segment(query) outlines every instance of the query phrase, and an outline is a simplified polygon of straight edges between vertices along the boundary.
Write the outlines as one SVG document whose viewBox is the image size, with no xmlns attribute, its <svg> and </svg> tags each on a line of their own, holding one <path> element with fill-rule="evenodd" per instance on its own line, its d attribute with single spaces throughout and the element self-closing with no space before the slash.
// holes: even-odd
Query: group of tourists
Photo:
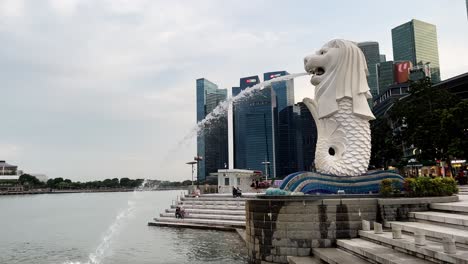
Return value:
<svg viewBox="0 0 468 264">
<path fill-rule="evenodd" d="M 252 178 L 252 182 L 250 186 L 251 187 L 257 189 L 259 186 L 259 181 L 257 180 L 253 180 Z"/>
</svg>

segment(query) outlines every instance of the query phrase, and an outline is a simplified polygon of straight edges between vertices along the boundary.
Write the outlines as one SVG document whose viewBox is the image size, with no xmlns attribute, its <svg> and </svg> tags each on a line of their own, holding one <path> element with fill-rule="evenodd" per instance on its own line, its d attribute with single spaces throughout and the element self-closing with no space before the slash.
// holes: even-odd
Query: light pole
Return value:
<svg viewBox="0 0 468 264">
<path fill-rule="evenodd" d="M 197 189 L 199 186 L 199 161 L 202 161 L 203 159 L 203 157 L 198 155 L 194 157 L 194 161 L 196 161 L 197 167 Z"/>
<path fill-rule="evenodd" d="M 194 182 L 193 178 L 194 170 L 194 164 L 198 163 L 195 161 L 189 161 L 191 162 L 187 162 L 185 163 L 191 165 L 192 169 L 192 187 L 193 189 Z"/>
<path fill-rule="evenodd" d="M 265 172 L 266 180 L 268 180 L 268 167 L 270 163 L 269 161 L 265 161 L 261 163 L 265 165 Z"/>
</svg>

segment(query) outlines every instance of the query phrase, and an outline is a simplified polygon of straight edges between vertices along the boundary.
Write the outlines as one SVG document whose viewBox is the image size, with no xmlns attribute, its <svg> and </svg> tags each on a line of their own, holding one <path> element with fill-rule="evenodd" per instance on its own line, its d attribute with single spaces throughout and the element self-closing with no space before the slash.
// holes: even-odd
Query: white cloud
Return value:
<svg viewBox="0 0 468 264">
<path fill-rule="evenodd" d="M 8 143 L 4 143 L 0 142 L 0 159 L 8 161 L 9 160 L 17 161 L 20 159 L 22 151 L 22 148 L 19 146 L 14 144 Z"/>
<path fill-rule="evenodd" d="M 12 17 L 19 17 L 23 15 L 24 7 L 24 1 L 22 0 L 2 0 L 0 3 L 0 14 L 1 16 Z"/>
</svg>

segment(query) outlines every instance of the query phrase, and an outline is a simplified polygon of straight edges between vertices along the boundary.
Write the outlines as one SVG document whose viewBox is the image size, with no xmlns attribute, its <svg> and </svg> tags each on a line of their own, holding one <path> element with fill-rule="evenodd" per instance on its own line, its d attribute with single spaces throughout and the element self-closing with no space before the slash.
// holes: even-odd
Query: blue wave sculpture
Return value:
<svg viewBox="0 0 468 264">
<path fill-rule="evenodd" d="M 374 171 L 358 176 L 339 176 L 314 172 L 307 172 L 298 172 L 288 175 L 283 181 L 280 187 L 281 190 L 292 192 L 301 192 L 305 194 L 314 194 L 318 193 L 325 194 L 335 194 L 342 190 L 347 194 L 359 194 L 378 193 L 379 191 L 381 181 L 385 179 L 397 180 L 400 184 L 401 187 L 404 181 L 403 177 L 398 174 L 394 171 Z"/>
</svg>

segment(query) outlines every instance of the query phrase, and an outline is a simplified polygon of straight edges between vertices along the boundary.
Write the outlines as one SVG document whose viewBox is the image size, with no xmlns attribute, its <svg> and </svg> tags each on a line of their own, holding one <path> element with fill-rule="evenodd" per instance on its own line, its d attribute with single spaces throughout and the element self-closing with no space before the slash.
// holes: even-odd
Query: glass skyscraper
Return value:
<svg viewBox="0 0 468 264">
<path fill-rule="evenodd" d="M 233 104 L 234 142 L 234 167 L 238 169 L 247 169 L 264 171 L 264 165 L 261 163 L 268 160 L 270 163 L 268 174 L 272 177 L 276 176 L 274 168 L 275 164 L 274 125 L 274 109 L 276 106 L 276 96 L 274 90 L 270 87 L 266 87 L 258 91 L 248 98 L 239 101 Z M 240 87 L 233 87 L 233 97 L 241 91 L 250 87 L 260 82 L 258 76 L 249 76 L 251 77 L 240 78 Z"/>
<path fill-rule="evenodd" d="M 199 172 L 199 180 L 204 181 L 209 174 L 210 173 L 215 172 L 219 169 L 227 168 L 228 164 L 228 133 L 227 116 L 223 116 L 211 123 L 209 127 L 204 128 L 202 132 L 197 135 L 197 155 L 204 157 L 199 163 L 198 174 Z M 202 120 L 221 102 L 227 99 L 227 89 L 218 89 L 217 85 L 204 78 L 196 79 L 197 121 L 198 122 Z"/>
<path fill-rule="evenodd" d="M 294 80 L 288 80 L 286 81 L 276 82 L 271 85 L 276 94 L 277 100 L 277 111 L 279 112 L 288 106 L 294 105 Z M 289 75 L 289 73 L 285 71 L 278 71 L 276 72 L 270 72 L 264 73 L 264 82 L 281 76 Z"/>
<path fill-rule="evenodd" d="M 280 177 L 293 170 L 297 171 L 298 167 L 297 148 L 298 136 L 295 126 L 300 114 L 299 108 L 294 106 L 294 84 L 293 80 L 289 80 L 274 83 L 255 93 L 253 96 L 235 103 L 233 107 L 234 123 L 234 152 L 235 168 L 259 170 L 264 171 L 265 169 L 262 162 L 266 161 L 270 162 L 268 173 L 270 177 Z M 249 77 L 241 78 L 239 87 L 232 87 L 232 93 L 234 97 L 243 90 L 260 82 L 258 76 L 251 76 Z M 263 75 L 265 81 L 289 74 L 287 71 L 277 71 L 273 72 L 268 72 Z"/>
<path fill-rule="evenodd" d="M 379 47 L 379 42 L 367 41 L 369 42 L 364 42 L 358 43 L 358 47 L 361 49 L 365 56 L 368 70 L 369 74 L 367 78 L 369 87 L 373 98 L 374 98 L 378 95 L 378 91 L 377 74 L 376 65 L 381 62 Z"/>
<path fill-rule="evenodd" d="M 378 92 L 378 94 L 379 94 L 386 90 L 387 87 L 393 84 L 394 84 L 394 62 L 392 61 L 385 61 L 387 62 L 382 62 L 378 64 L 377 71 Z"/>
<path fill-rule="evenodd" d="M 296 124 L 296 127 L 299 132 L 298 156 L 303 158 L 298 161 L 298 171 L 313 171 L 315 168 L 314 163 L 317 138 L 317 129 L 316 124 L 308 108 L 304 103 L 301 102 L 297 104 L 299 108 L 300 113 L 299 118 Z"/>
<path fill-rule="evenodd" d="M 412 62 L 414 66 L 429 64 L 431 72 L 431 78 L 434 83 L 440 82 L 440 72 L 436 26 L 419 20 L 414 19 L 392 29 L 392 38 L 394 61 L 403 61 L 408 60 Z"/>
</svg>

